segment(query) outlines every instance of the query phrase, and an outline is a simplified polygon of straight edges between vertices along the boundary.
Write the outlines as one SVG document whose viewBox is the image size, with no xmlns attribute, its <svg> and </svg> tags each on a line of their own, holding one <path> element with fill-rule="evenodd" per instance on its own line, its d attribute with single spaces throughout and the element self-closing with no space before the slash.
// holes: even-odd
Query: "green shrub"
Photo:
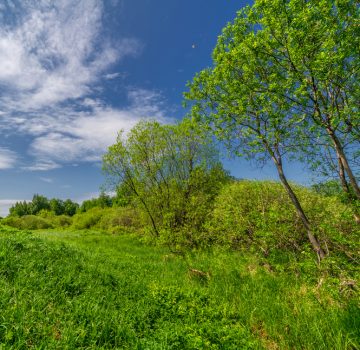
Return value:
<svg viewBox="0 0 360 350">
<path fill-rule="evenodd" d="M 303 250 L 308 241 L 302 225 L 297 216 L 294 208 L 281 184 L 268 181 L 240 181 L 225 186 L 216 200 L 213 214 L 207 225 L 207 240 L 216 243 L 223 244 L 234 247 L 244 247 L 248 248 L 255 247 L 265 252 L 275 248 L 297 251 Z M 312 225 L 313 229 L 323 243 L 330 245 L 336 241 L 343 240 L 346 235 L 352 235 L 356 230 L 352 217 L 351 209 L 334 197 L 324 197 L 304 187 L 294 186 L 297 195 Z"/>
<path fill-rule="evenodd" d="M 65 215 L 58 215 L 60 216 L 55 216 L 53 220 L 54 220 L 53 223 L 55 227 L 63 227 L 61 228 L 69 227 L 72 225 L 73 221 L 72 217 Z"/>
<path fill-rule="evenodd" d="M 141 228 L 141 223 L 140 218 L 137 212 L 134 208 L 128 207 L 117 207 L 113 208 L 107 208 L 103 209 L 103 214 L 95 227 L 112 233 L 116 233 L 124 231 L 131 231 Z"/>
<path fill-rule="evenodd" d="M 75 229 L 87 229 L 94 228 L 111 233 L 116 233 L 134 231 L 141 227 L 141 220 L 136 210 L 130 207 L 104 208 L 96 207 L 90 209 L 86 212 L 80 212 L 72 217 L 65 215 L 55 215 L 52 211 L 44 210 L 40 211 L 38 215 L 26 215 L 21 217 L 15 216 L 9 216 L 1 221 L 2 224 L 21 229 L 28 229 L 32 230 L 54 228 L 66 228 L 71 227 Z"/>
<path fill-rule="evenodd" d="M 103 214 L 104 210 L 101 208 L 95 207 L 97 208 L 92 208 L 90 209 L 86 212 L 82 213 L 78 213 L 73 216 L 73 220 L 72 227 L 76 229 L 88 229 L 95 226 L 99 221 L 101 218 Z"/>
<path fill-rule="evenodd" d="M 85 212 L 78 212 L 73 218 L 72 227 L 76 229 L 85 229 L 94 228 L 113 233 L 117 233 L 125 231 L 132 231 L 140 228 L 141 226 L 139 215 L 136 210 L 130 207 L 124 207 L 106 208 L 94 207 Z"/>
<path fill-rule="evenodd" d="M 45 229 L 54 228 L 54 225 L 48 220 L 39 216 L 31 215 L 24 215 L 26 216 L 18 217 L 12 217 L 12 216 L 7 218 L 2 221 L 2 224 L 6 225 L 20 229 L 30 230 Z"/>
<path fill-rule="evenodd" d="M 73 221 L 72 217 L 67 215 L 58 215 L 56 214 L 52 211 L 47 210 L 43 210 L 39 212 L 38 216 L 45 219 L 48 222 L 55 228 L 63 228 L 71 226 Z"/>
</svg>

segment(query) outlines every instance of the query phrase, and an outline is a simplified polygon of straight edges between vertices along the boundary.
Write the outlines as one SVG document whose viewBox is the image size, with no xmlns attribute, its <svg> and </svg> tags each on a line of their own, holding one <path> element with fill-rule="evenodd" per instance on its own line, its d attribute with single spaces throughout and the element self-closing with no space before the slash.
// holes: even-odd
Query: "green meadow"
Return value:
<svg viewBox="0 0 360 350">
<path fill-rule="evenodd" d="M 24 231 L 2 226 L 0 238 L 0 290 L 1 294 L 0 337 L 0 349 L 355 349 L 359 347 L 360 317 L 356 292 L 351 285 L 331 278 L 326 267 L 319 267 L 313 258 L 295 266 L 290 256 L 283 255 L 277 263 L 265 263 L 251 253 L 214 248 L 181 255 L 170 253 L 168 249 L 144 244 L 138 236 L 106 234 L 91 230 L 77 231 Z"/>
</svg>

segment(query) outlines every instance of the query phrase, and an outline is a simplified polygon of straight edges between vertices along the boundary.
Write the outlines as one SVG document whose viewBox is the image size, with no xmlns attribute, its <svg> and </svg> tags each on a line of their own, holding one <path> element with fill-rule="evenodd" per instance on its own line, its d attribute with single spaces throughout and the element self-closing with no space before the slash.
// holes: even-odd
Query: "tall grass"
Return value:
<svg viewBox="0 0 360 350">
<path fill-rule="evenodd" d="M 290 261 L 284 258 L 283 269 L 268 266 L 251 254 L 216 250 L 193 253 L 183 257 L 172 254 L 162 248 L 145 246 L 134 236 L 100 234 L 92 231 L 74 232 L 45 232 L 37 233 L 6 231 L 0 233 L 0 348 L 9 349 L 198 349 L 356 349 L 359 345 L 360 318 L 356 290 L 333 281 L 311 259 L 307 260 L 308 271 L 286 269 Z"/>
</svg>

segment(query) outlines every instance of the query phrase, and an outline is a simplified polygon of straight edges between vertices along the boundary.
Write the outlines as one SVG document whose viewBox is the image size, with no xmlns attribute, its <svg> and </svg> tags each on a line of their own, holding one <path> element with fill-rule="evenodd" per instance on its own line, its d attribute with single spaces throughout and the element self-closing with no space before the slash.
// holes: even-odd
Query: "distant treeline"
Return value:
<svg viewBox="0 0 360 350">
<path fill-rule="evenodd" d="M 28 215 L 37 215 L 44 211 L 52 213 L 57 216 L 63 215 L 72 216 L 79 212 L 79 213 L 83 213 L 94 207 L 98 207 L 103 208 L 115 206 L 120 206 L 126 202 L 125 200 L 116 195 L 112 197 L 105 193 L 101 193 L 98 197 L 83 201 L 80 205 L 70 199 L 63 200 L 58 198 L 53 198 L 49 199 L 43 195 L 35 194 L 31 201 L 20 201 L 15 203 L 9 210 L 9 216 L 16 216 L 20 217 Z"/>
</svg>

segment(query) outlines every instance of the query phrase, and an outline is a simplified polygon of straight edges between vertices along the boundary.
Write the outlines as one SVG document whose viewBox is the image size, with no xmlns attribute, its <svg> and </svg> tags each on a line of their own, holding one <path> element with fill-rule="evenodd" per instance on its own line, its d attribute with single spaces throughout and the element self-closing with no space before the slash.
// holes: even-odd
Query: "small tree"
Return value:
<svg viewBox="0 0 360 350">
<path fill-rule="evenodd" d="M 220 184 L 227 176 L 220 165 L 217 152 L 209 135 L 201 131 L 193 121 L 187 119 L 176 125 L 162 125 L 154 121 L 145 121 L 138 123 L 126 136 L 120 131 L 116 143 L 110 147 L 103 160 L 103 168 L 112 188 L 121 188 L 124 193 L 131 193 L 134 203 L 142 209 L 149 220 L 152 233 L 158 237 L 165 230 L 173 234 L 180 229 L 188 225 L 195 231 L 201 226 L 202 222 L 196 222 L 192 219 L 194 211 L 212 206 L 206 202 L 195 204 L 195 198 L 201 193 L 209 199 L 214 196 Z M 205 220 L 205 215 L 201 218 Z"/>
<path fill-rule="evenodd" d="M 48 198 L 45 198 L 47 197 L 41 195 L 35 194 L 32 199 L 30 207 L 31 209 L 31 214 L 35 215 L 39 213 L 42 210 L 50 210 L 50 206 Z"/>
<path fill-rule="evenodd" d="M 70 216 L 74 216 L 77 211 L 79 207 L 80 206 L 76 203 L 69 199 L 68 199 L 64 201 L 64 214 Z"/>
<path fill-rule="evenodd" d="M 31 213 L 31 202 L 29 203 L 25 201 L 21 202 L 17 202 L 11 207 L 9 209 L 10 216 L 18 216 L 20 217 L 26 215 L 30 215 Z"/>
<path fill-rule="evenodd" d="M 65 202 L 61 200 L 56 198 L 53 198 L 49 201 L 50 209 L 55 215 L 60 215 L 64 214 L 65 208 L 64 203 Z"/>
</svg>

